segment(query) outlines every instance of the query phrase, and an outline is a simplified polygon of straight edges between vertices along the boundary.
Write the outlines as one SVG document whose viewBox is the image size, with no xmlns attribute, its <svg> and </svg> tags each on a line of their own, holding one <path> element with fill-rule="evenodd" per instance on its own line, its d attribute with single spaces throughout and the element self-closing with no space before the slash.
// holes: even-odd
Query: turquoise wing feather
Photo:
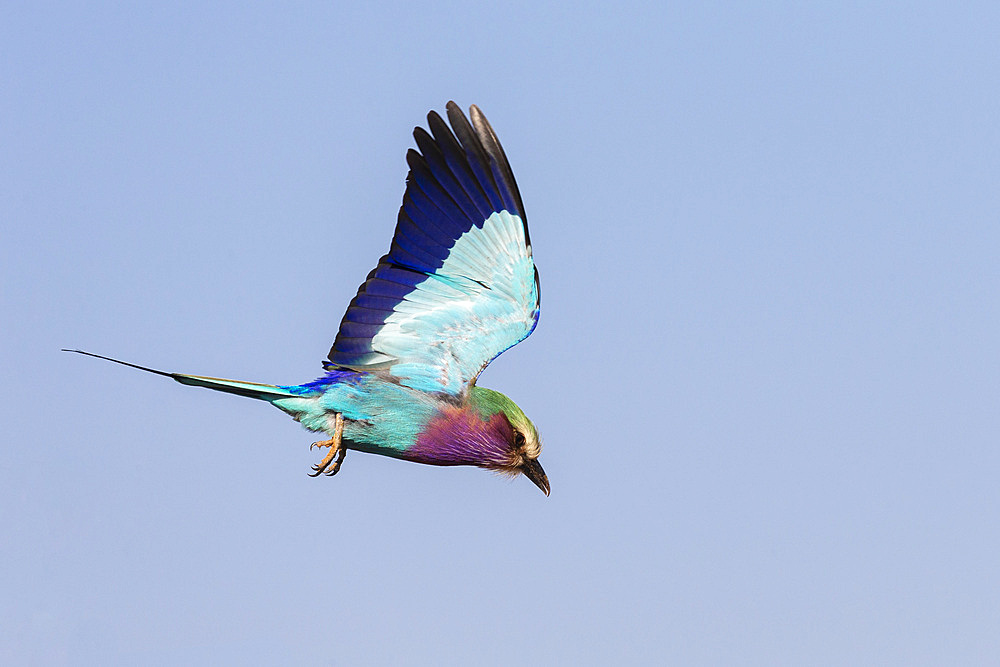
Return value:
<svg viewBox="0 0 1000 667">
<path fill-rule="evenodd" d="M 385 370 L 402 385 L 426 391 L 460 394 L 495 357 L 527 337 L 538 324 L 540 293 L 523 206 L 510 166 L 492 128 L 477 107 L 470 108 L 471 123 L 453 101 L 446 106 L 452 129 L 433 111 L 427 117 L 432 135 L 418 127 L 413 134 L 420 152 L 411 149 L 407 156 L 410 172 L 391 247 L 360 287 L 344 317 L 329 356 L 328 369 Z"/>
</svg>

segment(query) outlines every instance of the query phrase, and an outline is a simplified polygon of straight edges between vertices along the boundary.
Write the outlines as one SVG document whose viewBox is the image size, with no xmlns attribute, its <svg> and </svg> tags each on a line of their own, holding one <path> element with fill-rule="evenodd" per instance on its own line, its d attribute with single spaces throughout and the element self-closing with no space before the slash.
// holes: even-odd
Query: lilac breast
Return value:
<svg viewBox="0 0 1000 667">
<path fill-rule="evenodd" d="M 467 407 L 449 408 L 444 409 L 432 420 L 418 437 L 416 445 L 406 451 L 405 458 L 418 462 L 439 465 L 473 465 L 485 467 L 508 466 L 510 461 L 509 444 L 513 437 L 513 429 L 504 413 L 497 413 L 484 420 L 477 411 Z"/>
</svg>

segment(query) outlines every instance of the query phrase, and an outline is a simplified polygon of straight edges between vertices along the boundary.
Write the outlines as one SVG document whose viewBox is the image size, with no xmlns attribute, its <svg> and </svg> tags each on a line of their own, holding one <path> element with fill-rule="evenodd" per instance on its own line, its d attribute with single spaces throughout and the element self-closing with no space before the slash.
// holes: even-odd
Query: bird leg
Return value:
<svg viewBox="0 0 1000 667">
<path fill-rule="evenodd" d="M 317 447 L 330 447 L 329 451 L 322 461 L 318 464 L 313 466 L 314 472 L 309 475 L 315 477 L 323 473 L 329 476 L 335 475 L 339 470 L 346 455 L 346 448 L 341 447 L 344 421 L 342 414 L 338 412 L 335 416 L 335 426 L 333 436 L 328 440 L 315 442 L 311 444 L 310 449 Z M 332 461 L 336 455 L 336 462 Z"/>
</svg>

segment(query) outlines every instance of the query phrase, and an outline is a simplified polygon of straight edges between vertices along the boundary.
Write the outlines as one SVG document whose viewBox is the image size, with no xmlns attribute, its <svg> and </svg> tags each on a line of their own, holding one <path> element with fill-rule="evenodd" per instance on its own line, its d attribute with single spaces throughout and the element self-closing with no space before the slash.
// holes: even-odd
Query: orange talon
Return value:
<svg viewBox="0 0 1000 667">
<path fill-rule="evenodd" d="M 315 442 L 311 444 L 310 449 L 317 447 L 329 447 L 330 450 L 320 463 L 312 467 L 314 472 L 309 475 L 315 477 L 323 473 L 329 476 L 333 476 L 338 472 L 346 455 L 346 449 L 341 447 L 344 420 L 341 413 L 336 413 L 335 420 L 335 427 L 333 435 L 329 440 Z M 336 460 L 331 467 L 335 456 Z"/>
</svg>

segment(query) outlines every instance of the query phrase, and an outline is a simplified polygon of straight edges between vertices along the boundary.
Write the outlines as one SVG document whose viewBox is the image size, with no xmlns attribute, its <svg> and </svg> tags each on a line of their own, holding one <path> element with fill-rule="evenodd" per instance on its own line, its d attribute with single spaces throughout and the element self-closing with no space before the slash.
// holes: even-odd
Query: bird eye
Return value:
<svg viewBox="0 0 1000 667">
<path fill-rule="evenodd" d="M 525 437 L 521 431 L 515 431 L 514 440 L 515 447 L 519 448 L 523 448 L 525 444 Z"/>
</svg>

